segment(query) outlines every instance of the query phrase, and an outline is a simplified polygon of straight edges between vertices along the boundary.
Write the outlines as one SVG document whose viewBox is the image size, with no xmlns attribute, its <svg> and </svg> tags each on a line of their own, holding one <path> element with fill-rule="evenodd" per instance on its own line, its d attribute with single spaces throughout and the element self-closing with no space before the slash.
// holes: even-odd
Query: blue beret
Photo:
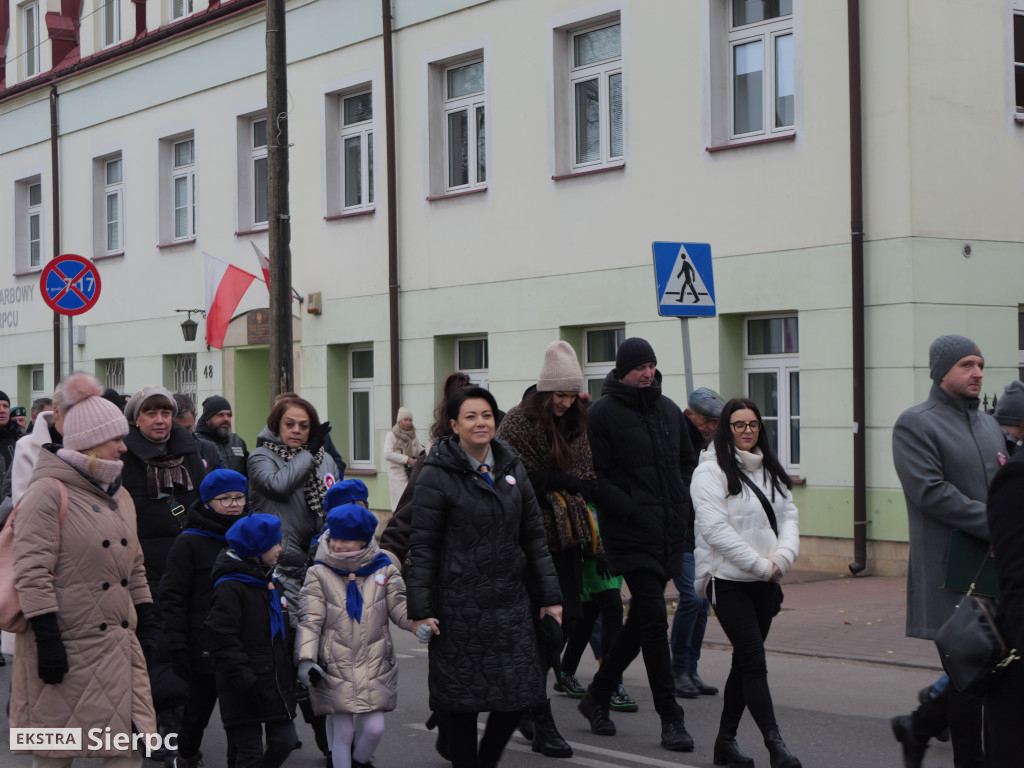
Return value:
<svg viewBox="0 0 1024 768">
<path fill-rule="evenodd" d="M 327 491 L 323 504 L 323 508 L 325 512 L 339 506 L 357 501 L 368 501 L 368 489 L 362 481 L 357 479 L 348 479 L 336 483 Z"/>
<path fill-rule="evenodd" d="M 229 528 L 226 534 L 227 543 L 232 550 L 241 557 L 258 557 L 266 553 L 282 540 L 281 520 L 274 515 L 255 513 L 240 519 Z"/>
<path fill-rule="evenodd" d="M 234 470 L 219 468 L 209 473 L 202 481 L 200 487 L 200 495 L 204 504 L 208 504 L 210 500 L 225 493 L 234 491 L 243 494 L 247 494 L 247 480 L 245 476 Z"/>
<path fill-rule="evenodd" d="M 329 512 L 326 519 L 330 538 L 357 541 L 368 541 L 373 538 L 378 522 L 377 518 L 367 509 L 357 504 L 345 504 L 334 508 Z"/>
</svg>

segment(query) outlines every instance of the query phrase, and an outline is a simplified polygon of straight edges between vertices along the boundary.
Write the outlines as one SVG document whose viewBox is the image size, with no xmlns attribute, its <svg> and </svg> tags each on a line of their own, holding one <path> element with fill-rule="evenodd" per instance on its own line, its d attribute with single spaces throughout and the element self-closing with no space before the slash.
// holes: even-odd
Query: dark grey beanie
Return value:
<svg viewBox="0 0 1024 768">
<path fill-rule="evenodd" d="M 214 395 L 205 399 L 202 404 L 203 410 L 201 419 L 205 422 L 211 416 L 223 410 L 232 410 L 229 401 L 222 396 Z"/>
<path fill-rule="evenodd" d="M 1020 426 L 1024 419 L 1024 382 L 1016 380 L 1006 386 L 1003 395 L 999 398 L 993 415 L 999 424 L 1010 426 Z"/>
<path fill-rule="evenodd" d="M 930 376 L 934 382 L 939 383 L 942 379 L 959 360 L 970 355 L 976 355 L 983 358 L 980 349 L 971 339 L 955 334 L 951 334 L 938 337 L 932 342 L 929 352 Z"/>
<path fill-rule="evenodd" d="M 651 345 L 645 339 L 638 337 L 631 337 L 624 340 L 618 348 L 616 355 L 616 370 L 620 377 L 637 367 L 650 362 L 657 364 L 657 358 Z"/>
</svg>

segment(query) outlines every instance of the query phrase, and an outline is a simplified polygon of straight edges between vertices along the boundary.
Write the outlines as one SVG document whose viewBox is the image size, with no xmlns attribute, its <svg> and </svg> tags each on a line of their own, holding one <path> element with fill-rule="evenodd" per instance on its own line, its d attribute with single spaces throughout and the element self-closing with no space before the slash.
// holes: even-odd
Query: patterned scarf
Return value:
<svg viewBox="0 0 1024 768">
<path fill-rule="evenodd" d="M 314 455 L 314 469 L 307 478 L 303 486 L 305 502 L 310 511 L 318 518 L 322 514 L 323 502 L 327 490 L 325 484 L 318 475 L 318 470 L 324 459 L 324 450 L 321 446 Z M 291 447 L 272 441 L 267 441 L 263 445 L 281 457 L 287 463 L 302 451 L 303 447 Z"/>
<path fill-rule="evenodd" d="M 192 480 L 184 466 L 182 457 L 166 456 L 145 461 L 147 478 L 147 492 L 148 498 L 157 499 L 173 496 L 175 492 L 175 486 L 179 486 L 188 491 L 194 490 Z"/>
<path fill-rule="evenodd" d="M 314 564 L 324 566 L 340 576 L 347 579 L 346 598 L 346 609 L 350 617 L 358 623 L 360 622 L 364 603 L 362 595 L 356 583 L 356 578 L 367 576 L 391 564 L 390 558 L 380 551 L 369 564 L 355 571 L 349 571 L 333 567 L 321 561 Z"/>
<path fill-rule="evenodd" d="M 592 528 L 590 515 L 585 499 L 580 495 L 553 488 L 538 497 L 550 551 L 557 552 L 579 547 L 591 555 L 601 551 L 601 545 Z M 542 472 L 554 469 L 550 462 L 552 439 L 535 421 L 528 418 L 520 403 L 507 412 L 496 436 L 508 443 L 520 453 L 523 465 L 527 472 Z M 589 440 L 585 432 L 570 444 L 571 464 L 565 473 L 587 481 L 596 482 Z"/>
<path fill-rule="evenodd" d="M 416 458 L 419 454 L 421 450 L 421 446 L 416 436 L 416 430 L 412 429 L 406 430 L 402 429 L 399 423 L 396 423 L 391 430 L 395 438 L 395 450 L 411 458 Z"/>
</svg>

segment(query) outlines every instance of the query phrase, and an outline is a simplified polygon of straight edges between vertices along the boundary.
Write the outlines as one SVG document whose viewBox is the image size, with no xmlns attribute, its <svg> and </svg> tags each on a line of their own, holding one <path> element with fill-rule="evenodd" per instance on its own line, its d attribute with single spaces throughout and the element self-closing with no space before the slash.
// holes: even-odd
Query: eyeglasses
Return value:
<svg viewBox="0 0 1024 768">
<path fill-rule="evenodd" d="M 246 500 L 246 496 L 240 495 L 239 496 L 217 497 L 211 500 L 219 502 L 225 506 L 243 506 Z"/>
<path fill-rule="evenodd" d="M 738 421 L 734 422 L 730 422 L 730 426 L 734 432 L 742 433 L 748 430 L 752 432 L 758 432 L 761 426 L 761 422 L 757 420 L 748 422 Z"/>
</svg>

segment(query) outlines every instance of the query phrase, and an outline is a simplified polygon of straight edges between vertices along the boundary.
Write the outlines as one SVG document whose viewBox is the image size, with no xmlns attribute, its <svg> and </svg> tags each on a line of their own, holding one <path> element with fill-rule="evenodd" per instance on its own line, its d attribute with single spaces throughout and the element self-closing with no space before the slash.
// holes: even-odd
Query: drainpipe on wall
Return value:
<svg viewBox="0 0 1024 768">
<path fill-rule="evenodd" d="M 391 0 L 382 0 L 384 71 L 385 105 L 386 110 L 385 123 L 385 144 L 387 175 L 388 241 L 389 323 L 391 407 L 392 423 L 400 406 L 401 392 L 399 341 L 399 290 L 398 271 L 396 187 L 395 132 L 394 112 L 395 108 L 392 39 L 392 18 Z"/>
<path fill-rule="evenodd" d="M 49 99 L 50 113 L 51 176 L 52 202 L 52 221 L 53 259 L 61 254 L 60 231 L 60 202 L 58 137 L 59 133 L 58 114 L 58 93 L 56 85 L 50 87 Z M 55 310 L 53 314 L 52 326 L 54 365 L 54 390 L 61 380 L 61 315 Z"/>
<path fill-rule="evenodd" d="M 860 11 L 859 0 L 848 0 L 848 44 L 849 68 L 851 243 L 853 407 L 854 432 L 853 439 L 854 501 L 854 561 L 848 567 L 854 576 L 866 569 L 866 440 L 865 323 L 863 223 L 863 183 L 862 160 L 860 28 Z"/>
</svg>

